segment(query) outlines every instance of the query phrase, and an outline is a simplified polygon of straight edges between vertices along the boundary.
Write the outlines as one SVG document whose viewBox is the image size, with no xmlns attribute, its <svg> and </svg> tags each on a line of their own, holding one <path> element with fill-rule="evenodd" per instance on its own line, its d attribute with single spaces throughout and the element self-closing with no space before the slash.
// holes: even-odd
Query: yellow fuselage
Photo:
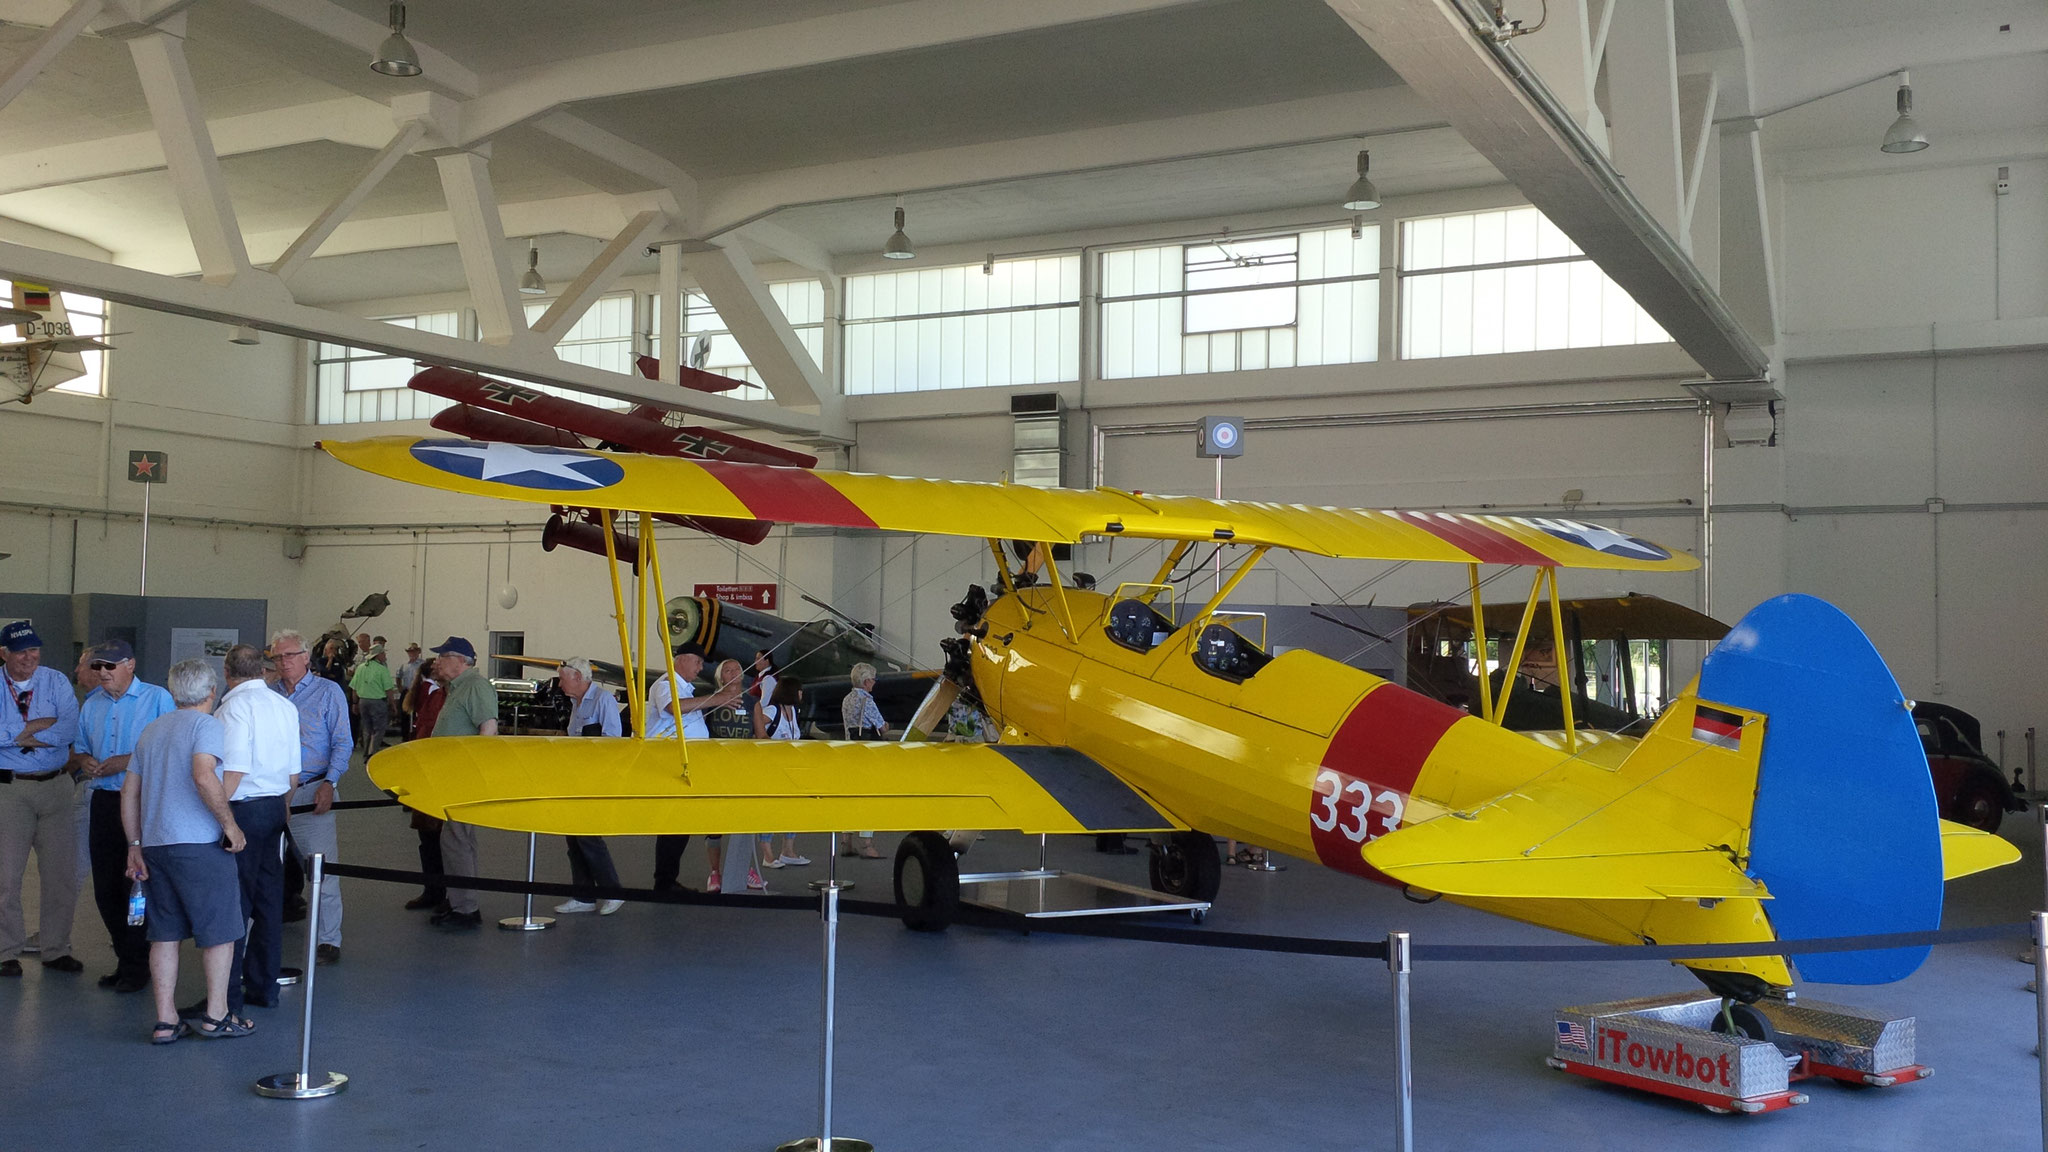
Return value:
<svg viewBox="0 0 2048 1152">
<path fill-rule="evenodd" d="M 1553 738 L 1516 734 L 1363 671 L 1304 650 L 1285 651 L 1239 684 L 1198 666 L 1187 625 L 1144 653 L 1119 645 L 1104 630 L 1109 598 L 1091 591 L 1063 590 L 1075 635 L 1065 634 L 1051 589 L 1040 587 L 1002 596 L 986 612 L 987 636 L 975 646 L 974 678 L 983 702 L 1006 730 L 1006 740 L 1071 746 L 1095 759 L 1199 829 L 1311 859 L 1338 870 L 1385 881 L 1361 856 L 1365 844 L 1402 827 L 1485 803 L 1570 761 L 1611 768 L 1636 745 L 1633 739 L 1582 735 L 1576 754 Z M 1690 900 L 1462 900 L 1502 915 L 1609 942 L 1718 942 L 1772 938 L 1757 901 L 1729 900 L 1708 908 Z M 1768 974 L 1784 982 L 1782 966 L 1771 960 Z"/>
</svg>

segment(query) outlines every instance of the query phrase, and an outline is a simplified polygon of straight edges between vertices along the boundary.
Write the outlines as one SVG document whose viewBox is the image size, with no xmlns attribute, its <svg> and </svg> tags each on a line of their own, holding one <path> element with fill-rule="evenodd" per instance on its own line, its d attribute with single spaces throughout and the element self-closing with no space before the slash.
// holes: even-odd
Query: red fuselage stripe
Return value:
<svg viewBox="0 0 2048 1152">
<path fill-rule="evenodd" d="M 698 464 L 744 503 L 756 519 L 830 526 L 874 528 L 876 523 L 840 491 L 814 473 L 802 469 L 699 460 Z"/>
<path fill-rule="evenodd" d="M 1407 795 L 1411 794 L 1425 762 L 1446 731 L 1467 713 L 1390 683 L 1368 693 L 1344 720 L 1324 755 L 1323 766 Z"/>
<path fill-rule="evenodd" d="M 1489 563 L 1542 566 L 1554 565 L 1556 561 L 1508 535 L 1489 526 L 1470 520 L 1440 518 L 1427 513 L 1411 512 L 1401 514 L 1404 520 L 1467 552 L 1480 562 Z"/>
</svg>

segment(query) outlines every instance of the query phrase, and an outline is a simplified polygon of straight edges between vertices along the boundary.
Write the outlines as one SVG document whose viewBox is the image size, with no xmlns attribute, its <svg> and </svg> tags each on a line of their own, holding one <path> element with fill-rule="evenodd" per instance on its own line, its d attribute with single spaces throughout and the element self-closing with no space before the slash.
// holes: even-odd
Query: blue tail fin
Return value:
<svg viewBox="0 0 2048 1152">
<path fill-rule="evenodd" d="M 1943 868 L 1937 808 L 1927 764 L 1903 692 L 1865 634 L 1842 611 L 1812 596 L 1786 595 L 1767 601 L 1749 612 L 1705 660 L 1698 696 L 1766 714 L 1767 722 L 1752 821 L 1749 870 L 1775 897 L 1764 905 L 1780 940 L 1933 930 L 1941 925 Z M 1918 969 L 1927 947 L 1818 954 L 1793 958 L 1802 978 L 1820 983 L 1875 984 L 1901 979 Z"/>
</svg>

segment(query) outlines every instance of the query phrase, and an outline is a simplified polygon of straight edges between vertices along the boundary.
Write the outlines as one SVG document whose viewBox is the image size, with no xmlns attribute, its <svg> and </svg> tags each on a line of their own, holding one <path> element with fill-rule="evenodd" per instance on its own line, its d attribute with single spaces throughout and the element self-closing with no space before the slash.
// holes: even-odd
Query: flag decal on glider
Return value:
<svg viewBox="0 0 2048 1152">
<path fill-rule="evenodd" d="M 1692 737 L 1697 741 L 1730 750 L 1739 748 L 1743 721 L 1740 715 L 1720 710 L 1701 703 L 1696 707 Z"/>
<path fill-rule="evenodd" d="M 411 447 L 411 455 L 429 467 L 463 477 L 537 490 L 572 492 L 611 487 L 625 477 L 620 464 L 595 453 L 566 449 L 495 442 L 485 443 L 457 439 L 422 440 Z"/>
</svg>

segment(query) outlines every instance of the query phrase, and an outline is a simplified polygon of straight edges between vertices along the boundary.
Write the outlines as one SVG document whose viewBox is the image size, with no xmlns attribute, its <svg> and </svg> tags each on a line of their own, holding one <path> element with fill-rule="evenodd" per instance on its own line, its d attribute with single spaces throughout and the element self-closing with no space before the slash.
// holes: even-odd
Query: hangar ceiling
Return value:
<svg viewBox="0 0 2048 1152">
<path fill-rule="evenodd" d="M 410 0 L 408 34 L 423 52 L 425 76 L 394 80 L 365 67 L 384 30 L 385 0 L 0 0 L 0 216 L 75 238 L 127 269 L 230 286 L 179 305 L 197 315 L 237 306 L 261 324 L 270 300 L 316 305 L 474 286 L 518 262 L 526 235 L 549 237 L 543 273 L 565 283 L 613 240 L 608 276 L 654 270 L 621 236 L 709 241 L 831 273 L 873 255 L 893 196 L 909 198 L 919 244 L 1004 246 L 1004 240 L 1142 223 L 1295 212 L 1330 217 L 1360 145 L 1373 148 L 1375 177 L 1390 197 L 1503 183 L 1501 159 L 1460 124 L 1439 75 L 1405 82 L 1342 0 L 738 0 Z M 1764 113 L 1760 147 L 1773 158 L 1863 148 L 1889 117 L 1888 68 L 1913 67 L 1921 118 L 1948 148 L 1964 137 L 2048 132 L 2048 19 L 2016 0 L 1687 0 L 1669 7 L 1669 35 L 1652 70 L 1696 98 L 1700 78 L 1714 76 L 1716 123 Z M 1515 42 L 1550 86 L 1570 90 L 1554 59 L 1575 18 L 1595 48 L 1579 108 L 1594 138 L 1637 99 L 1640 70 L 1619 67 L 1612 11 L 1656 11 L 1633 0 L 1552 0 L 1553 27 Z M 187 119 L 219 156 L 217 181 L 158 134 L 177 107 L 152 115 L 135 43 L 173 39 L 191 78 Z M 499 242 L 477 262 L 459 259 L 464 216 L 447 205 L 467 187 Z M 187 232 L 196 211 L 247 245 L 240 275 L 232 243 L 195 244 Z M 289 293 L 261 273 L 296 244 L 313 253 L 288 269 Z M 3 253 L 32 272 L 79 271 L 11 246 Z M 465 148 L 488 152 L 488 164 L 458 174 L 445 156 Z M 515 331 L 512 354 L 552 357 Z M 388 172 L 365 180 L 365 168 L 389 145 Z M 1510 0 L 1508 16 L 1535 19 L 1534 0 Z M 1632 230 L 1589 213 L 1579 228 Z M 154 281 L 115 278 L 142 298 Z M 1555 148 L 1537 164 L 1573 163 Z"/>
</svg>

